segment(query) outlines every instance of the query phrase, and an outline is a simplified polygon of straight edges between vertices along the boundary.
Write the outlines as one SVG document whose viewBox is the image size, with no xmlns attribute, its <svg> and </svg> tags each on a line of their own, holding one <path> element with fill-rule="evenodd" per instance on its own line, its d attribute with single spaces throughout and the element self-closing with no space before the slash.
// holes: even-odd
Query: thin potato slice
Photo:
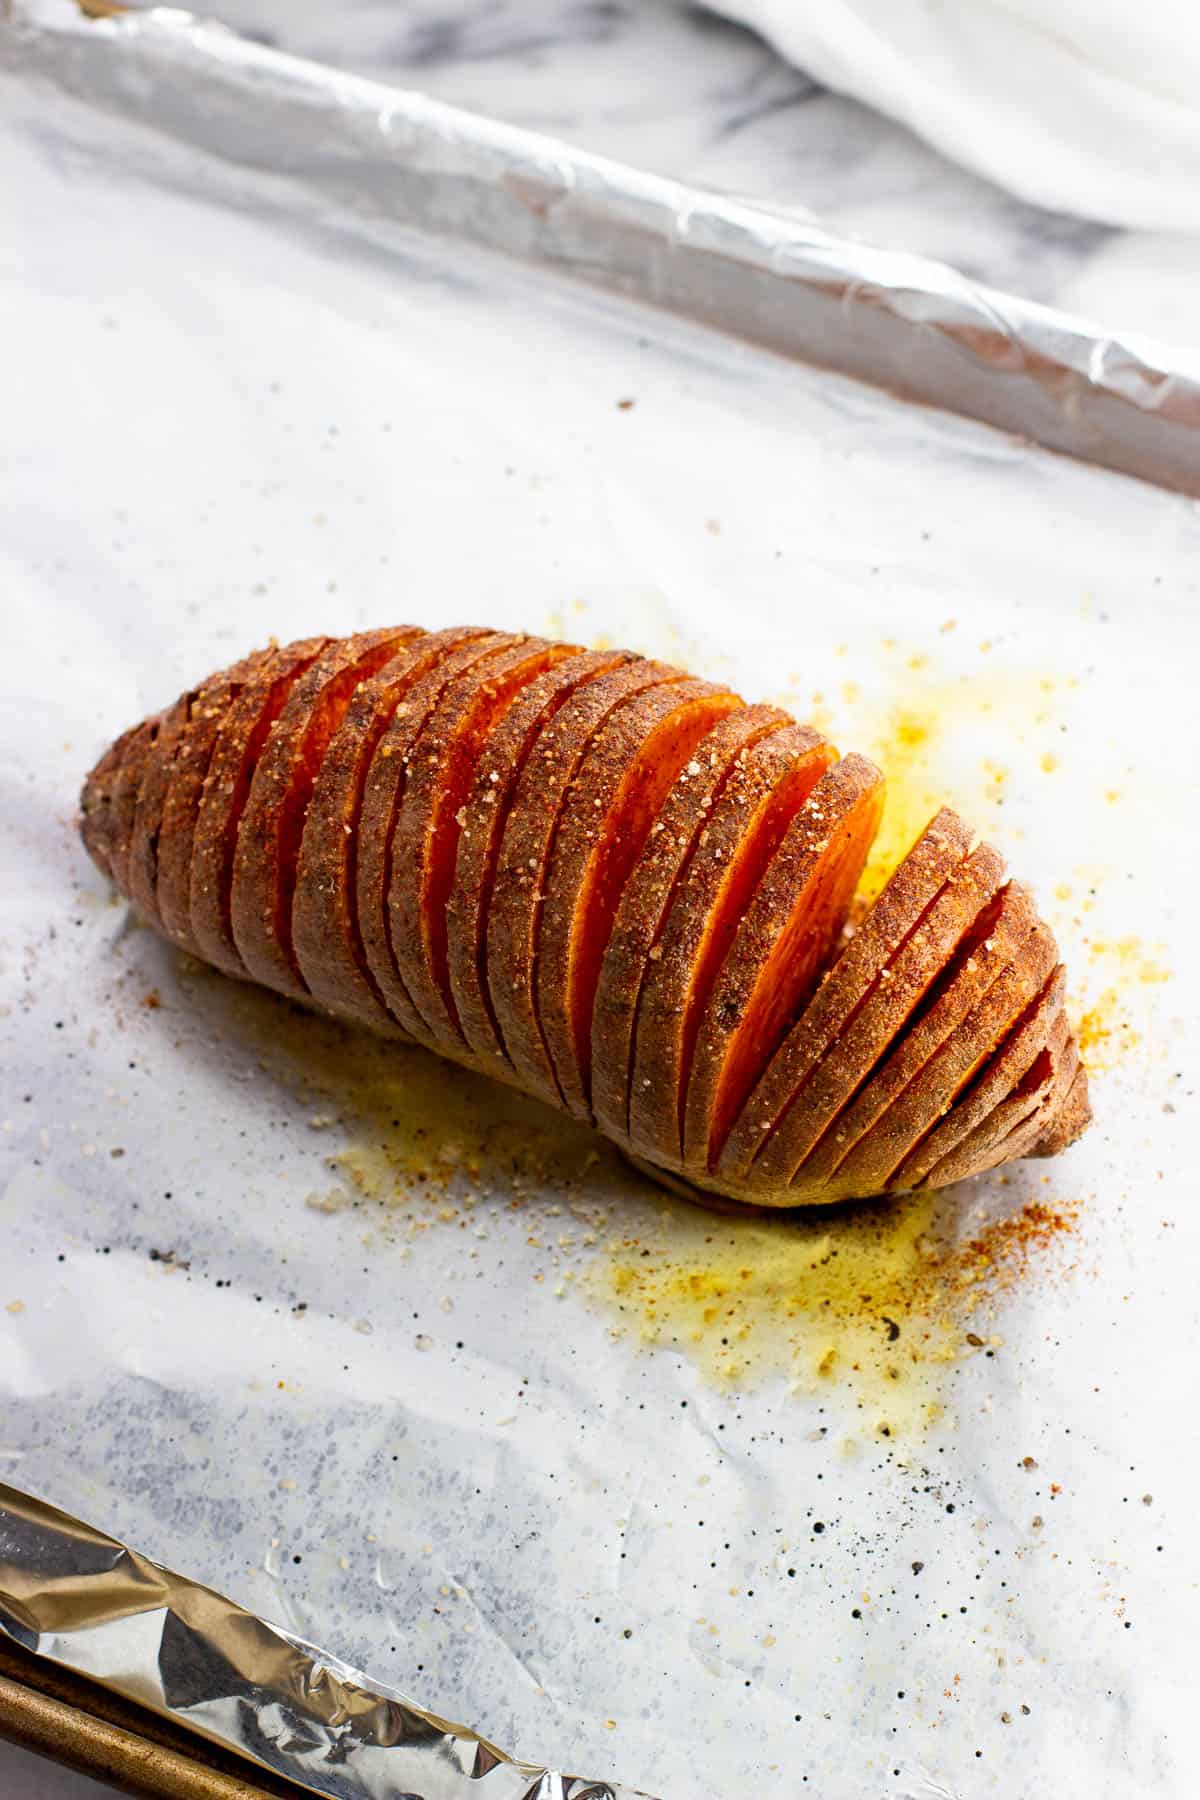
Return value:
<svg viewBox="0 0 1200 1800">
<path fill-rule="evenodd" d="M 925 1183 L 932 1170 L 952 1153 L 1023 1080 L 1048 1042 L 1055 1019 L 1061 1011 L 1064 986 L 1063 970 L 1058 966 L 1051 974 L 975 1077 L 936 1126 L 905 1157 L 887 1181 L 888 1191 L 907 1191 Z"/>
<path fill-rule="evenodd" d="M 488 763 L 488 785 L 498 785 L 499 772 L 492 763 L 492 735 L 518 696 L 541 674 L 574 653 L 577 647 L 533 638 L 471 670 L 449 689 L 426 725 L 413 760 L 395 828 L 392 860 L 395 873 L 388 894 L 392 942 L 400 977 L 438 1046 L 459 1046 L 465 1042 L 452 995 L 448 966 L 447 904 L 454 877 L 457 849 L 467 817 L 465 807 L 481 757 Z"/>
<path fill-rule="evenodd" d="M 721 1172 L 732 1181 L 743 1180 L 764 1144 L 764 1138 L 871 989 L 891 957 L 915 928 L 969 853 L 971 831 L 951 810 L 942 808 L 907 853 L 832 966 L 779 1049 L 763 1069 L 750 1098 L 732 1128 L 720 1157 Z"/>
<path fill-rule="evenodd" d="M 707 997 L 764 871 L 811 792 L 837 754 L 831 745 L 808 727 L 790 726 L 761 740 L 749 750 L 713 809 L 706 842 L 698 847 L 671 902 L 661 931 L 650 951 L 634 1029 L 633 1078 L 630 1091 L 629 1142 L 638 1154 L 676 1169 L 682 1168 L 682 1118 L 695 1043 Z"/>
<path fill-rule="evenodd" d="M 108 855 L 112 878 L 122 893 L 129 895 L 129 864 L 138 798 L 144 773 L 164 720 L 161 712 L 145 720 L 132 734 L 123 754 L 119 770 L 113 783 L 109 821 Z"/>
<path fill-rule="evenodd" d="M 155 851 L 155 898 L 160 927 L 175 944 L 193 954 L 200 954 L 191 927 L 190 896 L 194 837 L 203 791 L 217 740 L 228 711 L 247 684 L 269 664 L 276 652 L 271 649 L 256 652 L 211 677 L 196 694 L 189 719 L 168 770 Z"/>
<path fill-rule="evenodd" d="M 1074 1077 L 1078 1058 L 1061 1005 L 1047 1025 L 1043 1044 L 1025 1072 L 988 1115 L 929 1170 L 922 1185 L 939 1188 L 984 1172 L 1006 1158 L 1005 1146 L 1019 1133 L 1035 1138 L 1043 1127 L 1050 1108 Z"/>
<path fill-rule="evenodd" d="M 327 638 L 311 638 L 278 650 L 245 684 L 225 712 L 215 742 L 195 824 L 190 874 L 190 933 L 199 955 L 228 973 L 244 977 L 246 972 L 234 941 L 231 914 L 232 875 L 240 824 L 261 753 L 294 685 L 325 648 Z"/>
<path fill-rule="evenodd" d="M 86 778 L 81 798 L 81 834 L 85 849 L 95 864 L 109 879 L 113 879 L 111 848 L 113 836 L 112 808 L 115 790 L 120 778 L 125 757 L 143 727 L 139 724 L 126 730 L 108 748 Z"/>
<path fill-rule="evenodd" d="M 453 879 L 446 906 L 447 964 L 454 1007 L 465 1042 L 482 1065 L 510 1079 L 513 1073 L 496 1024 L 486 977 L 486 935 L 501 845 L 518 784 L 537 741 L 564 705 L 583 687 L 632 660 L 625 651 L 579 652 L 544 672 L 520 694 L 488 740 L 488 754 L 475 773 L 472 789 L 463 806 L 464 820 L 457 847 Z"/>
<path fill-rule="evenodd" d="M 882 1057 L 1003 881 L 1003 862 L 988 845 L 980 845 L 945 883 L 938 897 L 865 993 L 838 1035 L 796 1093 L 772 1129 L 764 1134 L 763 1147 L 751 1171 L 752 1180 L 766 1187 L 789 1189 L 814 1145 Z"/>
<path fill-rule="evenodd" d="M 1052 934 L 1038 923 L 1017 947 L 1004 968 L 920 1072 L 897 1103 L 874 1124 L 833 1179 L 837 1197 L 882 1190 L 902 1162 L 953 1107 L 1036 996 L 1053 968 L 1056 952 Z M 806 1164 L 796 1179 L 807 1185 L 817 1179 Z"/>
<path fill-rule="evenodd" d="M 364 784 L 357 836 L 356 905 L 363 951 L 371 978 L 391 1017 L 414 1039 L 436 1050 L 437 1045 L 411 999 L 398 970 L 392 940 L 388 897 L 393 881 L 393 842 L 397 819 L 422 732 L 444 693 L 468 672 L 491 661 L 524 640 L 515 634 L 484 633 L 459 646 L 430 669 L 397 707 L 387 729 L 378 741 Z"/>
<path fill-rule="evenodd" d="M 183 694 L 165 714 L 162 727 L 146 759 L 136 803 L 127 868 L 128 891 L 133 904 L 152 925 L 161 926 L 157 896 L 157 853 L 164 805 L 175 758 L 186 738 L 197 696 L 194 690 Z"/>
<path fill-rule="evenodd" d="M 230 910 L 234 944 L 250 977 L 297 999 L 308 993 L 293 954 L 291 922 L 297 860 L 309 801 L 326 753 L 357 688 L 387 663 L 412 633 L 413 627 L 395 627 L 354 635 L 330 644 L 297 679 L 263 746 L 240 823 L 233 865 Z"/>
<path fill-rule="evenodd" d="M 562 807 L 546 872 L 535 981 L 538 1018 L 563 1102 L 576 1117 L 590 1121 L 592 1011 L 601 963 L 621 896 L 678 773 L 689 765 L 697 776 L 702 768 L 695 758 L 713 725 L 744 705 L 737 696 L 706 682 L 686 681 L 649 691 L 618 710 L 592 742 Z"/>
<path fill-rule="evenodd" d="M 1020 1150 L 1017 1154 L 1043 1158 L 1058 1155 L 1076 1141 L 1092 1118 L 1086 1072 L 1076 1049 L 1071 1082 L 1065 1093 L 1050 1109 L 1047 1118 L 1038 1121 L 1038 1130 L 1028 1147 Z"/>
<path fill-rule="evenodd" d="M 328 749 L 310 801 L 299 854 L 292 917 L 293 947 L 301 975 L 312 998 L 320 1005 L 392 1036 L 400 1030 L 390 1015 L 368 967 L 358 920 L 357 885 L 361 810 L 365 783 L 378 745 L 400 707 L 407 704 L 415 686 L 465 642 L 487 635 L 480 629 L 453 628 L 436 633 L 419 633 L 354 694 L 345 716 Z"/>
<path fill-rule="evenodd" d="M 837 1196 L 876 1191 L 906 1153 L 949 1106 L 962 1085 L 1003 1034 L 1012 1015 L 1001 998 L 998 1029 L 987 1022 L 997 1005 L 996 988 L 1016 996 L 1015 1011 L 1019 1013 L 1029 996 L 1016 971 L 1031 967 L 1030 940 L 1037 919 L 1028 893 L 1011 883 L 986 907 L 900 1035 L 893 1040 L 884 1059 L 851 1104 L 835 1118 L 804 1163 L 805 1186 L 835 1183 Z M 1039 987 L 1048 969 L 1040 966 L 1033 983 Z M 987 1010 L 977 1014 L 986 999 Z"/>
<path fill-rule="evenodd" d="M 618 708 L 646 690 L 683 681 L 682 672 L 664 665 L 637 659 L 618 667 L 580 689 L 543 730 L 527 757 L 504 829 L 487 926 L 486 971 L 494 1018 L 508 1059 L 525 1090 L 556 1103 L 559 1098 L 553 1067 L 537 1018 L 534 987 L 546 871 L 565 799 L 594 737 Z"/>
<path fill-rule="evenodd" d="M 812 993 L 821 969 L 830 962 L 881 818 L 884 778 L 868 760 L 852 754 L 827 770 L 812 791 L 762 875 L 707 1000 L 698 1029 L 686 1095 L 683 1125 L 684 1160 L 689 1166 L 714 1169 L 729 1132 L 756 1080 Z"/>
<path fill-rule="evenodd" d="M 622 893 L 600 968 L 593 1009 L 591 1053 L 592 1109 L 598 1126 L 618 1142 L 627 1139 L 634 1022 L 650 955 L 678 885 L 710 821 L 712 810 L 747 752 L 765 736 L 788 725 L 788 715 L 773 706 L 755 705 L 731 713 L 714 727 L 696 751 L 697 775 L 686 766 L 679 774 Z"/>
</svg>

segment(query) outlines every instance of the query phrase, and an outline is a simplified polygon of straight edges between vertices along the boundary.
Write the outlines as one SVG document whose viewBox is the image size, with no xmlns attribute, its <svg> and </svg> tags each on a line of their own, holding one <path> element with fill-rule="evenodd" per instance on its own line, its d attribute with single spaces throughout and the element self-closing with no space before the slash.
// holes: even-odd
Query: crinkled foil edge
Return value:
<svg viewBox="0 0 1200 1800">
<path fill-rule="evenodd" d="M 583 1779 L 512 1759 L 473 1731 L 424 1710 L 417 1703 L 211 1590 L 166 1569 L 117 1540 L 32 1496 L 0 1483 L 0 1631 L 25 1649 L 78 1672 L 330 1800 L 583 1800 L 649 1800 L 628 1787 Z"/>
<path fill-rule="evenodd" d="M 967 416 L 1058 451 L 1200 497 L 1200 366 L 1185 349 L 1107 333 L 1067 314 L 975 284 L 943 264 L 851 242 L 762 208 L 693 189 L 397 89 L 270 50 L 187 13 L 166 7 L 87 21 L 68 0 L 12 0 L 9 28 L 0 34 L 0 65 L 7 64 L 242 167 L 298 178 L 370 228 L 397 227 L 480 246 L 671 311 L 793 359 L 836 370 L 915 401 Z"/>
</svg>

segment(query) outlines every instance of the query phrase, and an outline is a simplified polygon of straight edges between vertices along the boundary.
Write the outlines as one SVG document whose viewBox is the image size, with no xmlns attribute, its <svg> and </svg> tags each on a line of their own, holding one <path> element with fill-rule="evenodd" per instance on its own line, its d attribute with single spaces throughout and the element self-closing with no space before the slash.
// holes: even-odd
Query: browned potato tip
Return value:
<svg viewBox="0 0 1200 1800">
<path fill-rule="evenodd" d="M 396 626 L 340 639 L 315 638 L 254 653 L 120 736 L 83 786 L 81 836 L 92 860 L 155 929 L 211 964 L 375 1031 L 407 1039 L 547 1100 L 596 1125 L 637 1163 L 682 1192 L 755 1207 L 787 1207 L 946 1185 L 1021 1156 L 1058 1154 L 1089 1122 L 1087 1082 L 1065 1013 L 1058 951 L 1028 892 L 1007 880 L 1001 859 L 946 808 L 936 815 L 853 932 L 846 923 L 882 810 L 884 776 L 778 710 L 624 651 L 595 652 L 517 633 Z"/>
</svg>

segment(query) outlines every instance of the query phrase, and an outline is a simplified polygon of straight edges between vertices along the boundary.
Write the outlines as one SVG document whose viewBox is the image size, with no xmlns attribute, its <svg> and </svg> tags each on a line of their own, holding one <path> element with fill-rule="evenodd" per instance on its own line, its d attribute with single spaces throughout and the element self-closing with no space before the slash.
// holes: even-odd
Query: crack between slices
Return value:
<svg viewBox="0 0 1200 1800">
<path fill-rule="evenodd" d="M 697 692 L 685 698 L 682 691 L 677 705 L 670 708 L 641 741 L 620 776 L 600 827 L 601 842 L 586 856 L 581 879 L 573 892 L 565 946 L 567 960 L 565 992 L 560 1001 L 551 995 L 554 1005 L 565 1003 L 567 1029 L 574 1058 L 574 1071 L 562 1070 L 555 1059 L 556 1079 L 568 1105 L 567 1085 L 577 1079 L 583 1108 L 590 1119 L 592 1016 L 602 960 L 625 887 L 678 774 L 695 759 L 704 739 L 720 720 L 745 707 L 735 694 Z M 541 993 L 545 971 L 540 943 L 535 979 L 543 1037 L 553 1057 L 554 1048 L 540 1014 L 546 996 Z M 659 690 L 650 690 L 629 704 L 645 707 Z M 557 821 L 560 837 L 566 809 Z M 553 877 L 553 858 L 548 859 L 548 876 Z M 545 935 L 545 909 L 541 929 Z"/>
<path fill-rule="evenodd" d="M 816 989 L 822 968 L 829 964 L 880 821 L 883 795 L 882 776 L 864 762 L 860 785 L 847 794 L 843 810 L 831 820 L 830 809 L 841 804 L 836 785 L 849 780 L 857 759 L 849 758 L 828 770 L 790 826 L 788 835 L 806 833 L 797 846 L 802 872 L 783 924 L 754 972 L 750 993 L 727 997 L 738 1005 L 736 1022 L 723 1049 L 707 1105 L 707 1119 L 699 1118 L 693 1136 L 706 1129 L 703 1147 L 704 1167 L 714 1173 L 727 1138 L 755 1086 Z M 720 975 L 712 999 L 719 1005 Z M 685 1155 L 688 1148 L 687 1114 L 685 1109 Z M 832 791 L 817 807 L 827 783 Z M 759 887 L 772 879 L 768 867 Z"/>
<path fill-rule="evenodd" d="M 545 1068 L 559 1104 L 566 1105 L 559 1086 L 552 1055 L 543 1030 L 536 1001 L 538 963 L 540 952 L 542 908 L 540 899 L 557 840 L 559 827 L 571 788 L 586 756 L 598 736 L 625 706 L 632 705 L 652 689 L 674 686 L 689 678 L 681 671 L 669 671 L 664 667 L 661 676 L 617 698 L 604 714 L 593 723 L 585 739 L 570 748 L 573 753 L 568 773 L 562 783 L 554 814 L 544 838 L 537 867 L 532 876 L 534 900 L 531 919 L 528 993 L 530 1016 L 540 1044 Z M 504 1029 L 499 1009 L 493 1006 L 493 1015 L 499 1028 L 501 1044 L 510 1063 L 526 1079 L 530 1093 L 539 1091 L 536 1077 L 520 1069 Z M 490 954 L 487 967 L 490 988 Z"/>
<path fill-rule="evenodd" d="M 324 651 L 324 644 L 273 679 L 267 689 L 263 702 L 245 740 L 239 766 L 235 772 L 219 834 L 217 863 L 212 875 L 216 896 L 215 933 L 206 928 L 202 934 L 193 927 L 193 934 L 203 953 L 229 972 L 243 972 L 243 964 L 234 944 L 232 928 L 232 875 L 240 825 L 258 762 L 270 731 L 283 708 L 293 687 Z M 211 773 L 221 734 L 219 729 L 208 765 Z M 196 824 L 203 813 L 204 797 L 202 793 Z M 224 724 L 230 716 L 236 700 L 227 709 Z M 193 916 L 195 912 L 195 890 L 193 886 Z M 195 868 L 195 852 L 193 848 L 193 872 Z"/>
<path fill-rule="evenodd" d="M 832 754 L 832 746 L 822 744 L 810 750 L 801 764 L 784 771 L 765 792 L 739 836 L 707 912 L 702 937 L 690 962 L 691 974 L 683 1009 L 675 1095 L 656 1096 L 656 1106 L 670 1107 L 675 1121 L 675 1154 L 682 1162 L 685 1107 L 696 1040 L 708 997 L 724 959 L 767 866 L 828 765 L 825 753 Z M 640 1093 L 631 1083 L 630 1136 L 633 1141 Z M 632 1067 L 637 1070 L 642 1010 L 640 1002 L 634 1033 Z"/>
<path fill-rule="evenodd" d="M 308 985 L 295 953 L 292 929 L 292 914 L 299 857 L 307 813 L 324 758 L 351 705 L 355 691 L 401 653 L 407 634 L 402 630 L 384 642 L 374 644 L 355 661 L 334 672 L 315 697 L 294 746 L 285 786 L 274 818 L 272 852 L 276 861 L 273 902 L 273 940 L 301 992 L 308 993 Z"/>
<path fill-rule="evenodd" d="M 359 836 L 365 789 L 378 746 L 414 688 L 444 660 L 472 640 L 473 627 L 433 632 L 417 631 L 365 685 L 362 697 L 356 694 L 329 749 L 310 804 L 297 863 L 297 893 L 293 900 L 293 943 L 307 988 L 322 1004 L 361 1021 L 397 1025 L 366 954 L 359 914 Z M 342 742 L 349 732 L 357 734 L 357 742 Z M 336 783 L 330 796 L 321 790 L 332 781 Z M 355 983 L 361 983 L 364 992 L 355 994 Z"/>
<path fill-rule="evenodd" d="M 959 866 L 936 891 L 918 916 L 904 933 L 839 1024 L 833 1037 L 823 1046 L 768 1126 L 764 1126 L 760 1141 L 751 1162 L 752 1167 L 772 1136 L 795 1106 L 802 1104 L 805 1092 L 826 1062 L 853 1029 L 866 1009 L 879 995 L 893 975 L 894 965 L 926 927 L 933 912 L 955 885 L 963 864 Z M 848 1100 L 849 1105 L 877 1071 L 879 1064 L 894 1045 L 896 1033 Z M 902 1023 L 899 1030 L 906 1030 L 911 1019 L 911 1013 Z M 822 1130 L 822 1137 L 834 1122 Z M 957 955 L 957 945 L 952 955 Z"/>
<path fill-rule="evenodd" d="M 394 945 L 389 897 L 395 876 L 394 861 L 395 837 L 407 783 L 407 770 L 419 749 L 427 726 L 454 680 L 513 647 L 512 635 L 496 634 L 490 638 L 465 645 L 446 660 L 451 664 L 459 654 L 463 660 L 458 668 L 441 665 L 442 680 L 415 730 L 406 755 L 402 757 L 383 838 L 382 860 L 382 889 L 378 897 L 381 914 L 382 946 L 397 997 L 408 1008 L 411 1018 L 400 1021 L 422 1042 L 436 1050 L 437 1046 L 414 1003 L 401 973 Z M 386 991 L 386 985 L 381 979 L 378 985 Z"/>
<path fill-rule="evenodd" d="M 924 952 L 942 959 L 954 955 L 964 934 L 972 928 L 979 910 L 1003 879 L 1003 866 L 992 848 L 981 843 L 949 876 L 917 922 L 875 976 L 833 1038 L 827 1043 L 762 1140 L 755 1161 L 761 1176 L 769 1171 L 781 1186 L 801 1185 L 805 1162 L 816 1139 L 803 1137 L 805 1115 L 814 1113 L 814 1099 L 839 1113 L 843 1102 L 835 1093 L 823 1092 L 839 1063 L 855 1051 L 869 1058 L 868 1075 L 878 1066 L 885 1047 L 895 1041 L 937 973 L 924 981 L 922 968 L 904 969 L 904 961 L 911 958 L 934 928 L 939 907 L 952 910 L 945 928 L 948 941 L 944 948 Z M 856 1040 L 870 1023 L 870 1009 L 889 998 L 903 1007 L 906 987 L 914 990 L 907 994 L 907 1009 L 891 1027 L 883 1046 Z M 957 918 L 952 915 L 958 889 L 982 881 L 986 892 L 975 901 L 975 910 Z M 857 1090 L 860 1077 L 855 1073 L 852 1085 Z M 826 1127 L 821 1123 L 818 1138 Z"/>
<path fill-rule="evenodd" d="M 1057 971 L 1052 969 L 1036 992 L 1015 1016 L 983 1060 L 959 1087 L 948 1109 L 923 1132 L 916 1142 L 906 1149 L 894 1168 L 886 1176 L 880 1186 L 890 1189 L 906 1165 L 920 1156 L 922 1150 L 944 1123 L 952 1107 L 969 1105 L 971 1099 L 991 1076 L 1000 1060 L 1021 1030 L 1032 1021 L 1051 993 L 1058 978 Z M 959 1147 L 960 1141 L 948 1147 L 928 1170 L 924 1170 L 917 1179 L 917 1186 L 926 1181 L 933 1167 Z M 964 1138 L 976 1127 L 972 1126 L 963 1134 Z"/>
<path fill-rule="evenodd" d="M 1007 882 L 985 905 L 950 954 L 941 971 L 897 1029 L 840 1108 L 831 1117 L 805 1157 L 801 1171 L 809 1175 L 813 1161 L 904 1040 L 918 1030 L 974 955 L 981 951 L 998 922 L 1004 899 L 1014 884 Z M 941 1053 L 949 1039 L 933 1046 L 926 1058 L 876 1115 L 868 1120 L 856 1137 L 839 1150 L 837 1162 L 821 1173 L 832 1183 L 846 1160 L 869 1133 L 884 1123 L 892 1108 L 898 1105 Z M 920 931 L 949 884 L 945 884 L 899 944 L 846 1020 L 844 1030 L 850 1030 L 857 1016 L 888 979 L 894 963 Z M 1003 975 L 1008 964 L 1000 960 L 990 981 L 975 999 L 970 1010 L 981 1002 Z M 962 1022 L 951 1031 L 960 1030 Z"/>
<path fill-rule="evenodd" d="M 648 957 L 652 955 L 662 929 L 708 827 L 708 820 L 742 766 L 745 756 L 765 739 L 789 725 L 786 715 L 777 711 L 767 716 L 744 738 L 731 746 L 717 778 L 707 793 L 708 805 L 693 824 L 682 855 L 678 860 L 646 939 Z M 639 965 L 629 1012 L 629 1028 L 625 1043 L 624 1079 L 621 1085 L 623 1112 L 623 1133 L 628 1139 L 630 1128 L 630 1107 L 635 1055 L 637 1014 L 650 963 L 644 958 Z M 593 1040 L 593 1082 L 595 1063 L 595 1044 Z M 595 1014 L 593 1010 L 593 1034 L 595 1029 Z"/>
<path fill-rule="evenodd" d="M 494 806 L 494 816 L 487 821 L 488 836 L 484 864 L 479 876 L 472 913 L 474 928 L 473 957 L 477 992 L 491 1030 L 496 1050 L 511 1069 L 512 1065 L 496 1013 L 487 975 L 487 929 L 505 830 L 529 758 L 555 717 L 583 688 L 628 662 L 627 652 L 613 652 L 610 658 L 580 671 L 578 680 L 554 689 L 537 715 L 531 720 L 516 752 L 506 779 L 496 785 L 502 790 Z M 475 1044 L 476 1054 L 485 1053 Z M 583 652 L 583 656 L 599 654 Z"/>
<path fill-rule="evenodd" d="M 634 707 L 648 693 L 657 689 L 679 686 L 687 677 L 680 672 L 620 700 L 589 735 L 575 759 L 552 822 L 537 875 L 537 886 L 541 892 L 553 859 L 569 794 L 587 755 L 599 736 L 626 707 Z M 538 973 L 544 912 L 540 903 L 534 911 L 530 986 L 533 1018 L 560 1103 L 566 1105 L 553 1056 L 542 1022 L 538 1002 Z"/>
<path fill-rule="evenodd" d="M 929 914 L 968 861 L 971 836 L 959 818 L 947 808 L 940 808 L 906 853 L 817 984 L 807 1004 L 797 1012 L 730 1132 L 721 1153 L 720 1171 L 728 1180 L 749 1180 L 756 1159 L 770 1143 L 772 1133 L 832 1046 L 851 1026 L 892 961 L 924 927 Z M 914 904 L 918 908 L 907 925 L 902 922 Z"/>
<path fill-rule="evenodd" d="M 494 681 L 485 674 L 468 707 L 466 731 L 444 752 L 451 765 L 447 772 L 439 771 L 431 804 L 428 852 L 422 860 L 422 876 L 417 902 L 427 969 L 460 1044 L 466 1045 L 449 975 L 447 910 L 462 827 L 459 817 L 471 791 L 478 764 L 486 756 L 490 738 L 522 694 L 545 672 L 579 651 L 577 645 L 537 645 L 532 639 L 529 646 L 518 646 L 509 656 L 524 655 L 525 661 Z M 417 1003 L 431 1031 L 438 1028 Z"/>
</svg>

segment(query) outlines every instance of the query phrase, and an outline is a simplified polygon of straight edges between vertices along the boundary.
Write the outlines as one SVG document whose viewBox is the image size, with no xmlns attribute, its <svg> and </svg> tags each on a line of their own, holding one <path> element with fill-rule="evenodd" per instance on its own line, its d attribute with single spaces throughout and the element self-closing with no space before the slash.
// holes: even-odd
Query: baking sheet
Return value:
<svg viewBox="0 0 1200 1800">
<path fill-rule="evenodd" d="M 96 106 L 26 68 L 3 78 L 5 402 L 1 413 L 4 779 L 0 1431 L 3 1473 L 529 1759 L 602 1772 L 674 1800 L 753 1792 L 910 1795 L 1191 1794 L 1196 1568 L 1188 1517 L 1196 1471 L 1193 1123 L 1197 980 L 1189 917 L 1198 861 L 1193 718 L 1198 519 L 1191 501 L 1046 454 L 691 325 L 355 212 L 353 146 L 338 191 L 308 175 L 319 146 L 299 136 L 279 145 L 285 180 Z M 105 894 L 73 835 L 79 777 L 112 733 L 256 640 L 398 619 L 494 621 L 673 656 L 826 723 L 844 746 L 885 752 L 896 781 L 885 837 L 896 846 L 936 790 L 963 805 L 1033 883 L 1060 932 L 1096 1072 L 1096 1127 L 1064 1160 L 961 1191 L 938 1209 L 765 1229 L 695 1215 L 662 1200 L 589 1137 L 424 1058 L 380 1049 L 174 959 Z"/>
</svg>

